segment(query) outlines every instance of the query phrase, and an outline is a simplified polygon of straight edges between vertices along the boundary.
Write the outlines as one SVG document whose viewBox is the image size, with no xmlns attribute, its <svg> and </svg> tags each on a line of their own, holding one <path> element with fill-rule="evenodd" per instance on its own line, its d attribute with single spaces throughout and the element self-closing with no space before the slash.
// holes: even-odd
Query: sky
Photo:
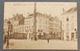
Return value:
<svg viewBox="0 0 80 51">
<path fill-rule="evenodd" d="M 51 13 L 51 16 L 55 17 L 56 15 L 60 20 L 61 17 L 60 16 L 63 12 L 63 7 L 66 11 L 67 10 L 73 7 L 77 7 L 77 3 L 75 2 L 37 2 L 36 4 L 36 8 L 37 12 L 40 12 L 41 13 L 50 15 Z M 4 19 L 8 19 L 13 17 L 13 15 L 18 13 L 19 14 L 23 14 L 25 18 L 26 16 L 27 18 L 28 13 L 33 13 L 34 9 L 34 2 L 5 2 L 4 5 Z"/>
</svg>

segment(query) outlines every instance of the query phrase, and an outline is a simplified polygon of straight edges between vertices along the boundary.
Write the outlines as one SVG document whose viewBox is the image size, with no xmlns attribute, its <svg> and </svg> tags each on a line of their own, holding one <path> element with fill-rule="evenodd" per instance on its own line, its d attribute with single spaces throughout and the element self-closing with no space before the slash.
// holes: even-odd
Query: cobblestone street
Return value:
<svg viewBox="0 0 80 51">
<path fill-rule="evenodd" d="M 23 40 L 20 40 L 10 39 L 10 45 L 10 49 L 54 49 L 52 50 L 57 49 L 66 49 L 64 50 L 68 49 L 73 50 L 73 49 L 77 49 L 77 43 L 78 45 L 77 41 L 69 41 L 55 40 L 50 40 L 48 44 L 47 40 L 38 40 L 36 41 L 32 40 L 32 41 L 28 39 L 27 41 L 27 39 Z M 5 47 L 5 44 L 3 48 L 5 49 L 6 45 Z M 13 44 L 12 46 L 11 44 L 12 42 Z"/>
</svg>

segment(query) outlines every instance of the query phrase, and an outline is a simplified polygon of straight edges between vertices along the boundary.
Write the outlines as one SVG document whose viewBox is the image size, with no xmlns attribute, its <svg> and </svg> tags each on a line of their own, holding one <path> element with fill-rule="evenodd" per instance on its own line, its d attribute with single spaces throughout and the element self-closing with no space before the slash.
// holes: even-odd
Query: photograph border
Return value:
<svg viewBox="0 0 80 51">
<path fill-rule="evenodd" d="M 1 6 L 0 6 L 0 13 L 1 15 L 0 15 L 0 50 L 3 50 L 4 51 L 4 50 L 6 51 L 6 50 L 10 50 L 10 49 L 3 49 L 3 23 L 4 21 L 3 20 L 4 20 L 4 2 L 77 2 L 77 8 L 78 10 L 77 10 L 77 23 L 79 24 L 77 26 L 78 27 L 78 50 L 80 50 L 80 43 L 79 42 L 80 42 L 79 36 L 80 37 L 80 32 L 79 31 L 80 29 L 79 28 L 80 28 L 80 26 L 79 25 L 80 25 L 80 20 L 79 20 L 80 18 L 79 15 L 80 15 L 79 11 L 80 11 L 80 0 L 4 0 L 4 1 L 3 0 L 0 0 L 0 4 Z M 22 51 L 25 50 L 25 49 L 17 49 L 15 50 L 16 51 L 16 50 Z M 68 51 L 74 51 L 74 50 L 68 50 Z M 14 49 L 13 50 L 11 49 L 12 51 L 14 51 Z M 35 49 L 33 49 L 34 51 Z M 56 51 L 55 49 L 54 51 Z M 62 51 L 61 49 L 60 51 Z M 26 49 L 27 50 L 27 49 Z M 32 49 L 31 50 L 32 50 Z M 40 49 L 39 50 L 40 50 Z M 42 49 L 43 50 L 43 49 Z M 64 50 L 63 50 L 64 51 Z M 76 50 L 75 51 L 76 51 Z"/>
</svg>

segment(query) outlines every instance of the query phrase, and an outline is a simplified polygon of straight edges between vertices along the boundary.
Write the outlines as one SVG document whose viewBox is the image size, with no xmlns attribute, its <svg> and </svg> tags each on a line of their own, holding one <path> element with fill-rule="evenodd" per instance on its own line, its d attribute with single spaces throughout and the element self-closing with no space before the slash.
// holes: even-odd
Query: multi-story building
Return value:
<svg viewBox="0 0 80 51">
<path fill-rule="evenodd" d="M 70 9 L 66 11 L 63 9 L 63 14 L 61 15 L 63 19 L 62 20 L 63 24 L 62 22 L 62 26 L 64 34 L 63 37 L 64 35 L 64 40 L 76 40 L 77 38 L 77 7 L 72 7 L 74 8 L 70 8 Z"/>
<path fill-rule="evenodd" d="M 56 39 L 61 39 L 61 33 L 62 35 L 61 31 L 62 33 L 61 21 L 56 17 L 52 17 L 48 20 L 50 20 L 49 26 L 50 30 L 50 34 L 53 34 L 53 38 Z"/>
<path fill-rule="evenodd" d="M 36 13 L 36 34 L 38 39 L 38 35 L 51 34 L 56 34 L 52 36 L 55 36 L 53 37 L 59 38 L 61 34 L 60 35 L 61 29 L 60 25 L 61 27 L 61 23 L 57 17 L 51 17 L 51 15 L 44 14 L 37 12 Z M 33 37 L 34 25 L 34 14 L 28 14 L 28 15 L 25 19 L 24 16 L 21 14 L 18 14 L 14 15 L 14 17 L 9 19 L 13 26 L 13 33 L 23 33 L 27 34 L 27 38 L 29 38 Z"/>
<path fill-rule="evenodd" d="M 36 32 L 38 36 L 39 34 L 43 35 L 43 33 L 49 34 L 49 18 L 47 17 L 50 17 L 44 14 L 42 14 L 38 12 L 36 12 Z M 33 32 L 33 30 L 34 26 L 33 28 L 34 23 L 33 25 L 34 19 L 33 21 L 34 16 L 33 18 L 34 15 L 33 14 L 29 14 L 27 18 L 25 18 L 25 28 L 27 29 L 25 29 L 29 37 L 34 35 L 32 35 Z"/>
<path fill-rule="evenodd" d="M 25 31 L 27 35 L 27 38 L 30 38 L 33 31 L 33 19 L 32 14 L 30 14 L 25 18 L 24 23 L 25 27 Z"/>
<path fill-rule="evenodd" d="M 16 33 L 25 33 L 24 27 L 25 29 L 24 24 L 24 16 L 21 14 L 17 14 L 13 16 L 15 17 L 11 18 L 14 20 L 13 23 L 13 32 Z"/>
<path fill-rule="evenodd" d="M 43 33 L 49 34 L 49 16 L 46 14 L 42 14 L 37 12 L 37 17 L 36 15 L 37 19 L 37 24 L 36 22 L 37 30 L 38 34 L 42 34 L 43 36 Z"/>
</svg>

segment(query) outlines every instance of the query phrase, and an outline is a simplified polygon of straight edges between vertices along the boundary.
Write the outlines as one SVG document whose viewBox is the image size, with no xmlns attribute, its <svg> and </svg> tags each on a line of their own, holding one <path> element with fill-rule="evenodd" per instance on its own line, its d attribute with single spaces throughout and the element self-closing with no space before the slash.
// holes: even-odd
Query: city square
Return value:
<svg viewBox="0 0 80 51">
<path fill-rule="evenodd" d="M 77 41 L 71 41 L 57 40 L 50 40 L 48 44 L 47 40 L 41 40 L 33 41 L 35 40 L 31 41 L 30 39 L 26 40 L 27 39 L 22 40 L 12 39 L 10 39 L 10 43 L 14 43 L 14 45 L 13 46 L 9 45 L 11 47 L 8 49 L 39 49 L 44 50 L 48 49 L 49 50 L 54 50 L 52 49 L 57 50 L 68 50 L 66 49 L 73 50 L 77 50 L 78 45 L 77 47 L 78 44 Z M 4 45 L 4 50 L 6 46 L 7 45 Z"/>
</svg>

